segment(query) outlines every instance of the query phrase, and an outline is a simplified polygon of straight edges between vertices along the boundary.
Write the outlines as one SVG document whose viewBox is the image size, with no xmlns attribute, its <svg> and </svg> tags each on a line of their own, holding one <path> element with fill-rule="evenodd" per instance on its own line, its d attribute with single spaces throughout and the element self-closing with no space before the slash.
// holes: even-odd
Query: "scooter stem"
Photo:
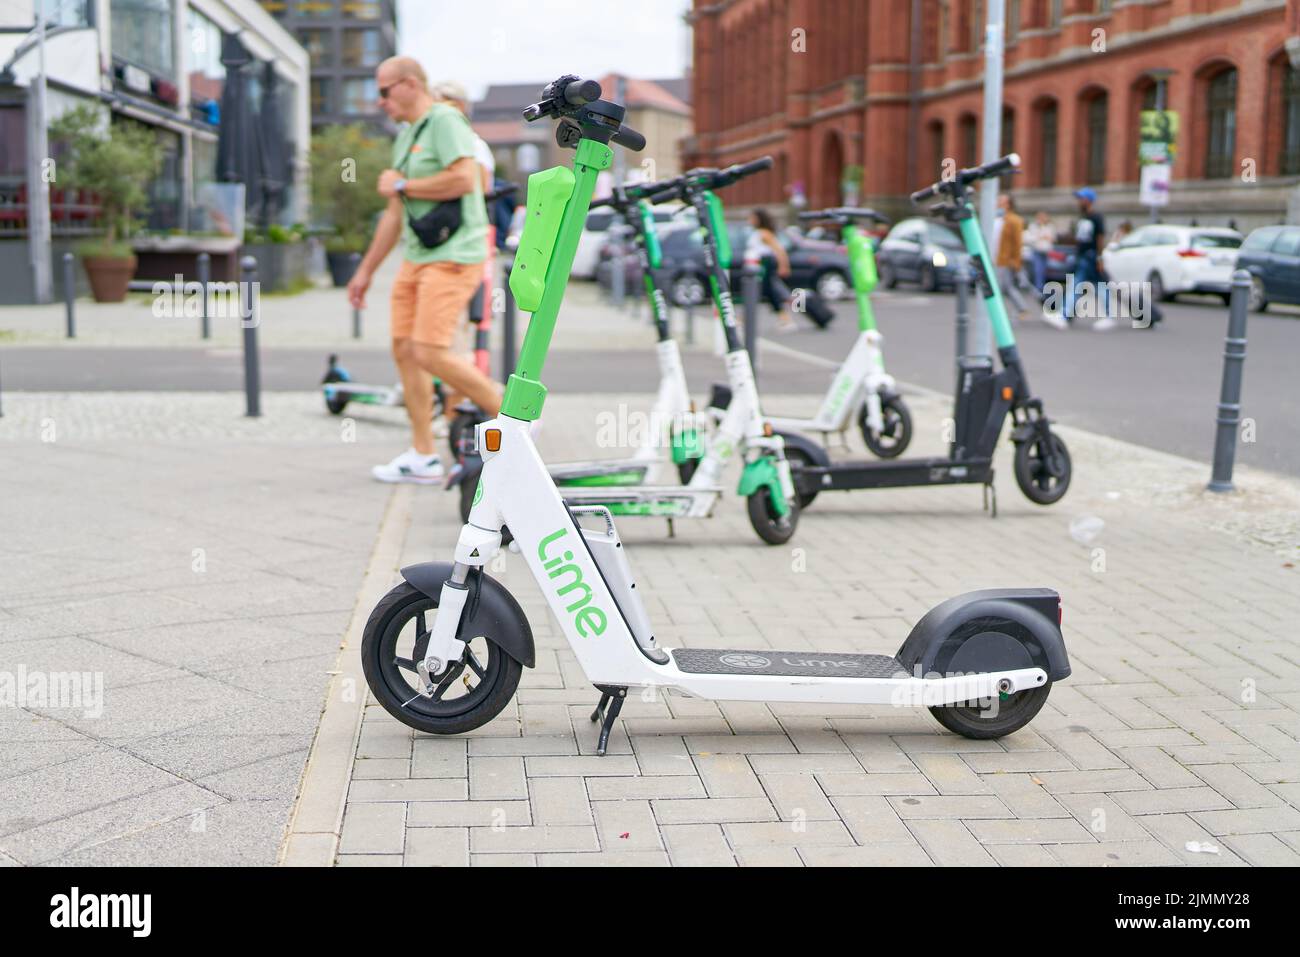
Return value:
<svg viewBox="0 0 1300 957">
<path fill-rule="evenodd" d="M 599 173 L 611 166 L 613 154 L 610 146 L 584 137 L 578 141 L 574 163 L 575 185 L 561 220 L 554 250 L 547 269 L 545 288 L 539 305 L 531 318 L 522 344 L 516 372 L 508 379 L 500 414 L 530 422 L 540 417 L 547 390 L 540 380 L 579 242 L 586 220 Z"/>
</svg>

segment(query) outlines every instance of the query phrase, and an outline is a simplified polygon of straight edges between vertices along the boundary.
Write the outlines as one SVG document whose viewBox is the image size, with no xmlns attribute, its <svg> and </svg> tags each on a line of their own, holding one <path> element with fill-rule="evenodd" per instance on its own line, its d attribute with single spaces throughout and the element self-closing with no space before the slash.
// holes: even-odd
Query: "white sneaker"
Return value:
<svg viewBox="0 0 1300 957">
<path fill-rule="evenodd" d="M 1058 313 L 1044 312 L 1041 318 L 1047 324 L 1052 327 L 1062 331 L 1067 330 L 1069 326 L 1068 322 L 1063 316 Z"/>
<path fill-rule="evenodd" d="M 1118 327 L 1118 323 L 1113 317 L 1105 316 L 1093 323 L 1091 330 L 1101 332 L 1110 331 Z"/>
<path fill-rule="evenodd" d="M 422 454 L 411 448 L 400 454 L 387 464 L 372 467 L 372 476 L 381 482 L 394 483 L 434 484 L 443 478 L 444 470 L 439 457 L 435 454 Z"/>
</svg>

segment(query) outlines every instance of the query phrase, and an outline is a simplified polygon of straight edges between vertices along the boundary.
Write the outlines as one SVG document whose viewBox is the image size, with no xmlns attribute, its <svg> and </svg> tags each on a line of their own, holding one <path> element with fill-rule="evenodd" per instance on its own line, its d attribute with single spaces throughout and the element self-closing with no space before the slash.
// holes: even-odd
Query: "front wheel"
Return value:
<svg viewBox="0 0 1300 957">
<path fill-rule="evenodd" d="M 933 706 L 929 709 L 936 720 L 948 730 L 970 739 L 983 740 L 1000 738 L 1020 730 L 1034 718 L 1047 700 L 1051 685 L 1050 681 L 1045 685 L 1009 695 L 999 695 L 997 700 L 985 703 L 975 702 L 942 706 Z"/>
<path fill-rule="evenodd" d="M 766 486 L 748 495 L 747 508 L 751 524 L 755 531 L 763 541 L 771 545 L 781 545 L 787 543 L 793 535 L 797 526 L 800 508 L 798 500 L 788 502 L 789 509 L 784 516 L 779 516 L 773 506 L 770 491 Z"/>
<path fill-rule="evenodd" d="M 438 602 L 404 581 L 389 592 L 372 611 L 365 628 L 361 648 L 364 672 L 369 689 L 384 708 L 402 723 L 425 733 L 446 735 L 468 732 L 489 722 L 503 710 L 515 693 L 523 666 L 501 649 L 489 636 L 478 636 L 468 643 L 462 660 L 450 663 L 437 677 L 434 691 L 428 698 L 420 693 L 421 682 L 415 666 L 425 655 Z"/>
<path fill-rule="evenodd" d="M 1049 432 L 1017 444 L 1014 461 L 1014 471 L 1017 483 L 1024 494 L 1032 501 L 1041 505 L 1050 505 L 1060 500 L 1069 488 L 1072 472 L 1072 463 L 1068 449 L 1059 435 Z"/>
<path fill-rule="evenodd" d="M 908 407 L 899 395 L 883 395 L 881 399 L 882 427 L 880 432 L 875 432 L 869 424 L 866 404 L 864 403 L 859 415 L 859 425 L 865 444 L 872 453 L 883 459 L 891 459 L 900 456 L 910 444 L 913 432 L 912 421 Z"/>
<path fill-rule="evenodd" d="M 837 270 L 831 269 L 818 276 L 815 281 L 815 289 L 818 295 L 826 302 L 835 302 L 845 297 L 850 287 L 845 276 Z"/>
<path fill-rule="evenodd" d="M 938 291 L 939 285 L 937 274 L 934 265 L 926 263 L 921 265 L 919 276 L 919 283 L 922 290 L 928 293 L 933 293 Z"/>
</svg>

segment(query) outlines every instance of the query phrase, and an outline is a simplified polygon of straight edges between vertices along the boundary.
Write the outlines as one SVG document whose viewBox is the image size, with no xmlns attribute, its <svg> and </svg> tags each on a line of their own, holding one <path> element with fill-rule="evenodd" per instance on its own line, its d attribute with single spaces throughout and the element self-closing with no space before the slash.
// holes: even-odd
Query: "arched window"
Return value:
<svg viewBox="0 0 1300 957">
<path fill-rule="evenodd" d="M 1300 68 L 1287 68 L 1284 63 L 1283 83 L 1281 103 L 1283 136 L 1279 164 L 1280 175 L 1300 175 Z"/>
<path fill-rule="evenodd" d="M 1207 131 L 1205 166 L 1205 178 L 1210 179 L 1229 178 L 1234 174 L 1237 119 L 1237 71 L 1233 68 L 1227 68 L 1217 73 L 1208 81 L 1206 101 Z"/>
<path fill-rule="evenodd" d="M 1053 188 L 1057 181 L 1058 147 L 1058 104 L 1054 99 L 1044 103 L 1039 109 L 1039 146 L 1038 185 L 1043 188 Z"/>
<path fill-rule="evenodd" d="M 1088 185 L 1100 185 L 1106 182 L 1106 165 L 1108 141 L 1108 125 L 1109 103 L 1108 94 L 1104 91 L 1099 91 L 1085 101 L 1085 113 L 1086 123 L 1084 180 Z"/>
<path fill-rule="evenodd" d="M 978 135 L 977 120 L 975 116 L 970 114 L 964 114 L 959 121 L 959 141 L 957 145 L 961 153 L 957 158 L 960 165 L 964 167 L 970 167 L 978 164 Z"/>
</svg>

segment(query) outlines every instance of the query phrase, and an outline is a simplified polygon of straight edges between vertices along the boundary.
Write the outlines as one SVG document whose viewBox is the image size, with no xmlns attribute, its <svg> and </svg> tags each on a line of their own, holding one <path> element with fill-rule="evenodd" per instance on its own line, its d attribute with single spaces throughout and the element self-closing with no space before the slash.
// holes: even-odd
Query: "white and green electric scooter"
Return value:
<svg viewBox="0 0 1300 957">
<path fill-rule="evenodd" d="M 501 549 L 503 525 L 508 527 L 581 667 L 602 696 L 592 719 L 601 723 L 595 751 L 602 754 L 629 688 L 657 687 L 706 699 L 927 706 L 945 727 L 972 738 L 998 738 L 1025 726 L 1043 706 L 1053 682 L 1069 676 L 1070 668 L 1060 629 L 1060 597 L 1051 589 L 1000 589 L 975 592 L 945 601 L 922 617 L 896 655 L 660 648 L 608 507 L 567 505 L 532 442 L 531 425 L 541 414 L 547 391 L 540 379 L 597 176 L 613 162 L 609 142 L 640 150 L 645 138 L 622 125 L 624 107 L 600 99 L 600 84 L 566 75 L 547 86 L 541 102 L 525 110 L 525 118 L 557 117 L 559 143 L 577 150 L 573 170 L 562 166 L 533 175 L 528 193 L 528 224 L 522 238 L 511 288 L 533 311 L 516 372 L 508 382 L 500 416 L 476 427 L 485 465 L 469 522 L 460 533 L 453 560 L 404 567 L 403 580 L 378 603 L 366 624 L 361 651 L 368 686 L 382 706 L 406 725 L 429 734 L 457 734 L 481 727 L 502 711 L 515 693 L 523 669 L 536 662 L 532 630 L 518 602 L 483 569 Z"/>
<path fill-rule="evenodd" d="M 875 257 L 870 238 L 855 224 L 860 221 L 890 222 L 872 209 L 841 207 L 801 213 L 801 221 L 828 222 L 842 227 L 858 309 L 859 333 L 851 351 L 837 371 L 817 412 L 811 419 L 773 416 L 768 418 L 776 430 L 820 433 L 824 446 L 832 435 L 837 435 L 843 445 L 845 433 L 856 423 L 869 450 L 881 458 L 895 458 L 906 450 L 912 438 L 912 422 L 910 412 L 898 392 L 895 380 L 884 370 L 883 339 L 876 324 L 870 296 L 878 281 Z"/>
<path fill-rule="evenodd" d="M 700 431 L 693 426 L 680 432 L 697 445 L 678 444 L 673 456 L 684 482 L 672 485 L 609 481 L 599 472 L 586 481 L 582 477 L 588 465 L 555 467 L 550 471 L 568 504 L 575 506 L 606 506 L 613 515 L 666 518 L 672 528 L 672 520 L 709 518 L 723 495 L 722 475 L 733 458 L 743 455 L 744 463 L 737 494 L 745 500 L 751 525 L 762 540 L 770 544 L 784 544 L 795 534 L 799 508 L 785 454 L 785 440 L 773 432 L 763 415 L 749 356 L 738 333 L 729 285 L 730 250 L 721 202 L 715 191 L 772 166 L 770 156 L 755 161 L 721 170 L 701 169 L 655 185 L 661 189 L 646 196 L 646 205 L 681 200 L 694 210 L 703 227 L 703 249 L 710 276 L 710 288 L 727 346 L 725 364 L 731 401 L 714 429 L 702 438 L 703 455 L 699 455 Z M 675 343 L 670 337 L 660 343 L 661 370 L 666 356 L 675 360 L 675 373 L 680 375 L 681 366 Z M 667 315 L 657 286 L 650 292 L 660 311 L 661 335 L 667 335 Z M 462 494 L 462 518 L 467 519 L 473 502 Z M 677 388 L 685 393 L 684 377 Z M 653 230 L 652 217 L 645 228 Z"/>
</svg>

